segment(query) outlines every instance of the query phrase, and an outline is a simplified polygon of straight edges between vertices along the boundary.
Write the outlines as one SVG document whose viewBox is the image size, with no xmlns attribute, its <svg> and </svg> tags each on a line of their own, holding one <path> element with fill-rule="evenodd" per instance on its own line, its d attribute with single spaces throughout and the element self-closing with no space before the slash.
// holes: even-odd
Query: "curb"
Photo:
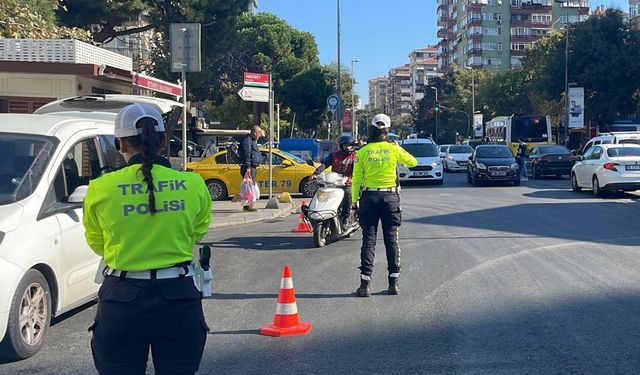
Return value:
<svg viewBox="0 0 640 375">
<path fill-rule="evenodd" d="M 265 209 L 261 209 L 259 214 L 248 214 L 244 215 L 239 213 L 237 217 L 230 217 L 217 219 L 214 212 L 212 212 L 212 220 L 209 228 L 214 229 L 251 224 L 288 216 L 296 212 L 297 208 L 293 203 L 289 208 L 281 208 L 277 210 Z M 263 214 L 264 211 L 270 211 L 272 212 Z"/>
</svg>

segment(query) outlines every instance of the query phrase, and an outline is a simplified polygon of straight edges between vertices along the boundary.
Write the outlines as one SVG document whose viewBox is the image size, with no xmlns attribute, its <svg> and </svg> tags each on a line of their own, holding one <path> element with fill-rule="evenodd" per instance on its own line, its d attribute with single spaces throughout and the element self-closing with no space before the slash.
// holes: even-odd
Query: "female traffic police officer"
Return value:
<svg viewBox="0 0 640 375">
<path fill-rule="evenodd" d="M 401 215 L 399 185 L 396 172 L 397 162 L 409 167 L 417 166 L 417 160 L 396 143 L 387 140 L 388 130 L 390 126 L 390 117 L 384 114 L 377 114 L 368 129 L 368 143 L 358 151 L 353 173 L 352 184 L 352 200 L 355 204 L 351 207 L 356 211 L 363 234 L 363 241 L 361 249 L 361 283 L 355 294 L 361 297 L 370 297 L 371 276 L 373 269 L 378 222 L 382 221 L 383 236 L 385 245 L 388 268 L 389 294 L 398 295 L 398 278 L 400 270 L 400 250 L 398 244 L 398 234 L 401 223 Z"/>
<path fill-rule="evenodd" d="M 100 374 L 144 374 L 150 346 L 156 374 L 193 374 L 198 370 L 205 343 L 207 327 L 204 319 L 200 294 L 193 281 L 192 248 L 207 232 L 211 218 L 211 198 L 203 180 L 198 175 L 171 169 L 167 161 L 157 154 L 165 140 L 163 118 L 153 106 L 146 104 L 134 104 L 121 109 L 115 120 L 116 146 L 129 164 L 122 169 L 104 175 L 90 182 L 84 205 L 84 222 L 86 241 L 97 254 L 102 256 L 107 267 L 103 272 L 105 278 L 98 294 L 99 300 L 95 321 L 90 329 L 93 333 L 91 344 L 95 364 Z"/>
</svg>

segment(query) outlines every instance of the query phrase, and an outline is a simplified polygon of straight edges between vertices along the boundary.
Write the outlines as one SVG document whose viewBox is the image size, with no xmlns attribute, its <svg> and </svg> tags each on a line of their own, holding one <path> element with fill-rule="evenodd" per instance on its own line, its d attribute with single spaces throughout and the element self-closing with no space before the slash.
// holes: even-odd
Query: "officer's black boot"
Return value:
<svg viewBox="0 0 640 375">
<path fill-rule="evenodd" d="M 370 280 L 366 280 L 361 278 L 361 280 L 360 287 L 357 289 L 356 294 L 359 297 L 370 297 L 371 294 L 370 289 Z"/>
<path fill-rule="evenodd" d="M 388 293 L 390 295 L 397 295 L 399 294 L 398 277 L 393 277 L 389 276 L 388 279 L 389 284 Z"/>
</svg>

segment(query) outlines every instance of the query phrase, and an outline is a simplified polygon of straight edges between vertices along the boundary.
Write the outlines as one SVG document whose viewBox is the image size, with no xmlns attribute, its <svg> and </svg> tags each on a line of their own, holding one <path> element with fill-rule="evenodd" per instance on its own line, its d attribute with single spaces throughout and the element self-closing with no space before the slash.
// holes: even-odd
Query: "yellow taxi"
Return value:
<svg viewBox="0 0 640 375">
<path fill-rule="evenodd" d="M 222 200 L 228 197 L 240 194 L 240 189 L 243 178 L 240 174 L 239 156 L 232 150 L 224 150 L 199 161 L 187 163 L 187 170 L 197 173 L 205 180 L 213 200 Z M 273 149 L 272 154 L 273 174 L 272 189 L 274 193 L 288 192 L 301 194 L 305 197 L 312 197 L 317 188 L 317 182 L 310 178 L 315 170 L 321 164 L 317 163 L 312 166 L 307 164 L 303 159 L 284 151 Z M 260 149 L 263 161 L 257 169 L 257 183 L 262 195 L 268 194 L 269 173 L 268 164 L 268 149 Z"/>
</svg>

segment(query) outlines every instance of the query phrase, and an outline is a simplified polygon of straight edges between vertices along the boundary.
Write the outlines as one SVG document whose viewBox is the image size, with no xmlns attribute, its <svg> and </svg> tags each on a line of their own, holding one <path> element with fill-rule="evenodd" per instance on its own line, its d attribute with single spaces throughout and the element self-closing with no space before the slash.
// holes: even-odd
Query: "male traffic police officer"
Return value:
<svg viewBox="0 0 640 375">
<path fill-rule="evenodd" d="M 95 364 L 100 374 L 144 374 L 150 346 L 157 374 L 194 374 L 198 369 L 205 343 L 207 329 L 202 310 L 201 295 L 194 283 L 194 270 L 191 264 L 193 247 L 207 233 L 211 217 L 211 197 L 201 177 L 196 174 L 172 169 L 158 153 L 165 140 L 163 118 L 153 106 L 146 104 L 134 104 L 121 109 L 115 120 L 115 134 L 118 148 L 129 165 L 91 181 L 85 198 L 83 219 L 87 243 L 97 254 L 102 256 L 107 267 L 103 272 L 105 278 L 98 294 L 99 300 L 95 321 L 90 330 L 94 332 L 91 344 Z"/>
<path fill-rule="evenodd" d="M 390 122 L 389 115 L 379 114 L 373 118 L 368 130 L 368 143 L 358 151 L 353 173 L 352 184 L 352 200 L 355 204 L 351 207 L 356 211 L 363 234 L 363 241 L 361 249 L 361 283 L 355 294 L 361 297 L 370 297 L 371 276 L 373 269 L 378 221 L 382 222 L 383 235 L 386 251 L 389 284 L 388 293 L 394 295 L 398 294 L 398 277 L 401 269 L 400 262 L 400 250 L 398 244 L 399 227 L 401 223 L 401 214 L 399 186 L 396 170 L 397 162 L 409 167 L 417 166 L 417 162 L 415 158 L 396 143 L 387 139 Z"/>
</svg>

